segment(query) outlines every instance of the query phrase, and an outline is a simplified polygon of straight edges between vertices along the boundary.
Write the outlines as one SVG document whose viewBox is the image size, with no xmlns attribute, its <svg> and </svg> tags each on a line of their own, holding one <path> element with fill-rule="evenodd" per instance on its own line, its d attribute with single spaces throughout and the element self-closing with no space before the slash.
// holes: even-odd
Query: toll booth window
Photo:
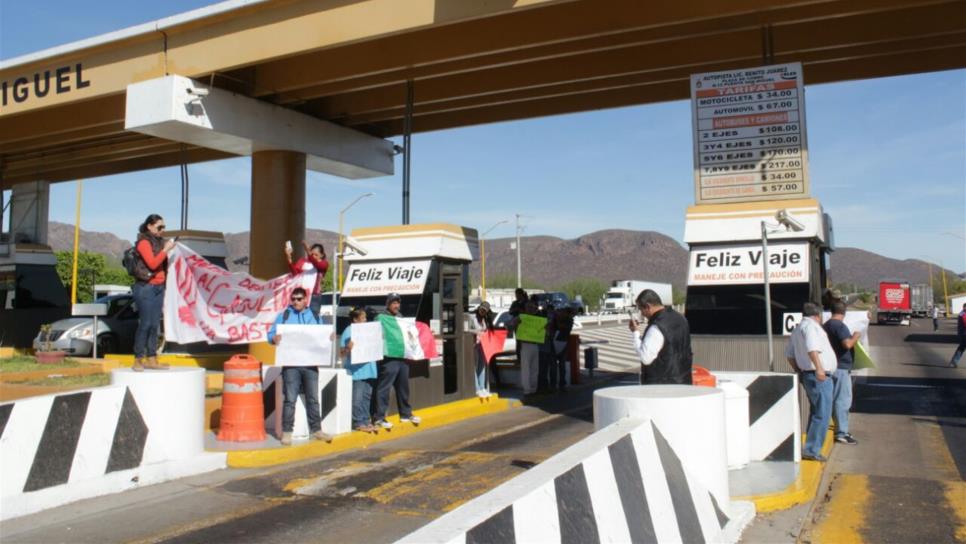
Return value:
<svg viewBox="0 0 966 544">
<path fill-rule="evenodd" d="M 17 265 L 15 270 L 16 280 L 14 307 L 19 309 L 36 308 L 63 308 L 68 306 L 68 299 L 67 292 L 53 267 L 40 265 Z"/>
<path fill-rule="evenodd" d="M 686 314 L 692 334 L 766 334 L 764 292 L 762 285 L 738 285 L 736 286 L 692 286 L 688 288 L 686 303 Z M 783 312 L 799 312 L 809 296 L 809 285 L 804 283 L 772 285 L 772 332 L 780 334 Z"/>
</svg>

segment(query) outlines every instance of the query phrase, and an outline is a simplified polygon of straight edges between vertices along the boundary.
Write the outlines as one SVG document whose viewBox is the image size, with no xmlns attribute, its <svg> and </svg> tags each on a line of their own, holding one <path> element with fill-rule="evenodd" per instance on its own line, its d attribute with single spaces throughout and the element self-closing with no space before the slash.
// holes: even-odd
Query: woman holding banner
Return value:
<svg viewBox="0 0 966 544">
<path fill-rule="evenodd" d="M 146 369 L 167 370 L 167 365 L 157 360 L 157 348 L 164 297 L 167 262 L 167 256 L 176 243 L 172 240 L 164 241 L 163 234 L 166 227 L 163 218 L 157 214 L 150 214 L 139 227 L 139 232 L 135 246 L 137 257 L 134 263 L 134 277 L 133 296 L 138 312 L 138 323 L 134 340 L 134 362 L 132 368 L 135 372 Z"/>
<path fill-rule="evenodd" d="M 293 262 L 293 249 L 290 242 L 286 242 L 285 252 L 290 272 L 294 275 L 302 274 L 302 280 L 301 285 L 311 296 L 309 307 L 314 314 L 318 317 L 321 307 L 322 289 L 323 281 L 329 266 L 323 245 L 319 243 L 310 246 L 305 240 L 302 243 L 306 256 Z"/>
</svg>

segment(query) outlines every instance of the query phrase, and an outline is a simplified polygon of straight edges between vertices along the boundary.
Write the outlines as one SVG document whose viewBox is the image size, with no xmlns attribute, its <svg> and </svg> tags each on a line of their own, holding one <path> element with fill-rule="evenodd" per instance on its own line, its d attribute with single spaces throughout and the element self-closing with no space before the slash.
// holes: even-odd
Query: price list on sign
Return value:
<svg viewBox="0 0 966 544">
<path fill-rule="evenodd" d="M 800 198 L 808 196 L 809 190 L 802 70 L 800 62 L 755 68 L 691 75 L 691 88 L 694 137 L 696 204 Z"/>
</svg>

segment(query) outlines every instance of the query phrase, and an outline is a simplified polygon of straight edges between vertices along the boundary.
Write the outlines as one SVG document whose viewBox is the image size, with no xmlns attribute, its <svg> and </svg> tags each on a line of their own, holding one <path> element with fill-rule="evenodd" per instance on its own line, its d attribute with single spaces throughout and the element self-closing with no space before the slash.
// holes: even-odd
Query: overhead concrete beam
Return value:
<svg viewBox="0 0 966 544">
<path fill-rule="evenodd" d="M 216 88 L 204 86 L 186 77 L 172 75 L 128 85 L 124 129 L 243 156 L 250 156 L 253 152 L 275 150 L 293 151 L 307 154 L 307 169 L 352 179 L 393 175 L 393 147 L 391 142 L 278 106 Z"/>
</svg>

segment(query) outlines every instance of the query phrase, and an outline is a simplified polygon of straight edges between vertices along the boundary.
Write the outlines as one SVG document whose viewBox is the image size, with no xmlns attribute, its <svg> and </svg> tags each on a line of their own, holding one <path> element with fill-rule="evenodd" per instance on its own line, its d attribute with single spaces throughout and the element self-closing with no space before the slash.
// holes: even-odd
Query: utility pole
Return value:
<svg viewBox="0 0 966 544">
<path fill-rule="evenodd" d="M 515 214 L 516 220 L 516 241 L 517 263 L 517 288 L 522 288 L 521 261 L 521 240 L 520 235 L 521 231 L 520 222 L 520 213 Z"/>
</svg>

